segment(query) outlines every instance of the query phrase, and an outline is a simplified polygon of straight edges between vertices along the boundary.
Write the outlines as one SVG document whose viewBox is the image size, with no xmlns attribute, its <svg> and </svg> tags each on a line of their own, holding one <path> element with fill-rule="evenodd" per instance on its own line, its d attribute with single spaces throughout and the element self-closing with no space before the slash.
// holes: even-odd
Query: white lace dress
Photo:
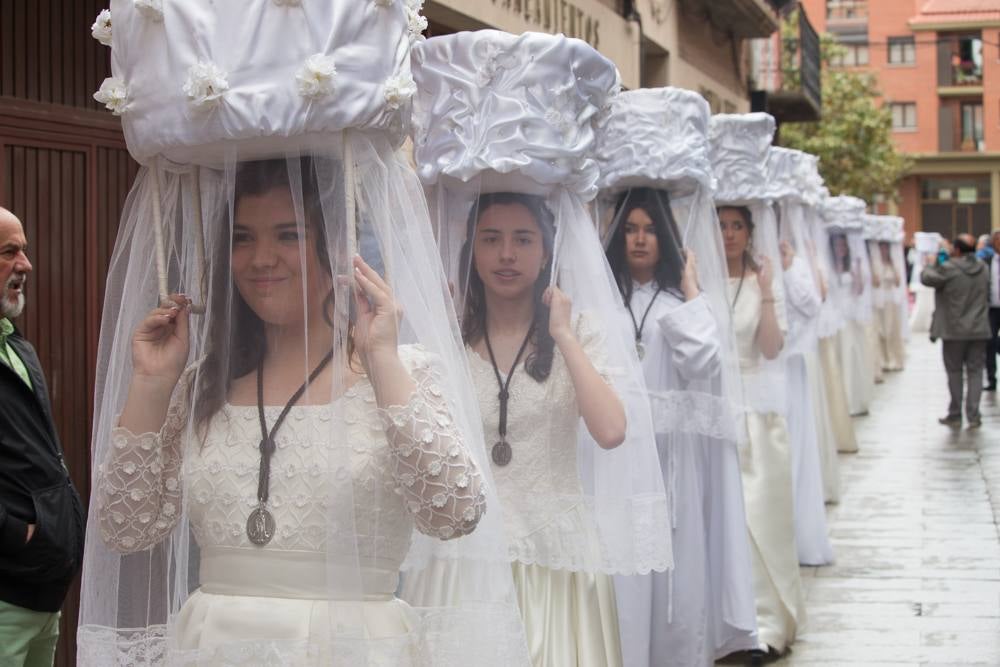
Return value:
<svg viewBox="0 0 1000 667">
<path fill-rule="evenodd" d="M 514 453 L 508 466 L 491 465 L 501 503 L 517 593 L 533 664 L 537 667 L 572 665 L 582 667 L 614 667 L 622 662 L 613 582 L 608 574 L 585 571 L 584 563 L 601 562 L 593 553 L 600 550 L 594 517 L 583 491 L 577 465 L 578 429 L 582 427 L 574 387 L 564 360 L 556 349 L 549 379 L 539 383 L 526 373 L 523 362 L 513 371 L 508 408 L 508 440 Z M 481 408 L 487 448 L 497 439 L 499 418 L 498 387 L 492 364 L 470 348 L 468 354 L 474 383 Z M 604 373 L 604 337 L 596 330 L 590 317 L 578 317 L 575 326 L 578 341 L 599 372 Z"/>
<path fill-rule="evenodd" d="M 472 532 L 485 508 L 481 476 L 453 424 L 439 387 L 439 372 L 420 349 L 403 346 L 399 355 L 418 385 L 408 404 L 383 410 L 376 407 L 372 385 L 363 378 L 332 404 L 294 406 L 278 433 L 271 465 L 269 506 L 277 525 L 273 541 L 262 547 L 250 544 L 245 531 L 246 516 L 257 506 L 260 429 L 256 406 L 226 405 L 209 419 L 204 440 L 184 437 L 190 410 L 183 398 L 191 373 L 186 373 L 170 407 L 166 422 L 161 432 L 138 435 L 116 428 L 111 457 L 102 464 L 96 491 L 103 539 L 114 549 L 130 554 L 150 548 L 176 529 L 183 516 L 200 549 L 199 582 L 167 625 L 148 630 L 163 633 L 184 659 L 201 664 L 221 664 L 235 646 L 247 645 L 264 655 L 268 645 L 300 644 L 309 664 L 327 664 L 340 614 L 363 615 L 366 638 L 380 640 L 377 664 L 409 665 L 434 663 L 416 643 L 413 611 L 395 596 L 400 567 L 410 547 L 413 528 L 442 540 Z M 330 514 L 342 507 L 352 508 L 354 526 L 339 526 Z M 282 408 L 268 405 L 264 412 L 272 425 Z M 345 531 L 342 543 L 335 542 L 338 530 Z M 360 561 L 360 587 L 355 574 Z"/>
</svg>

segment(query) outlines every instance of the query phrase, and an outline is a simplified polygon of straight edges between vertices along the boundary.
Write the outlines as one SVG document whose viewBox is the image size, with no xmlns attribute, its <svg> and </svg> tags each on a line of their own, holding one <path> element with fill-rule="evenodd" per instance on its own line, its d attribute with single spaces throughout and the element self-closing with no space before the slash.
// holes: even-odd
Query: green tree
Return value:
<svg viewBox="0 0 1000 667">
<path fill-rule="evenodd" d="M 780 127 L 779 143 L 786 147 L 798 149 L 819 156 L 820 171 L 832 195 L 847 194 L 860 197 L 870 203 L 879 195 L 889 199 L 896 198 L 898 182 L 912 166 L 912 160 L 898 151 L 892 139 L 892 120 L 889 108 L 878 103 L 880 92 L 876 77 L 870 74 L 832 67 L 830 62 L 845 50 L 827 33 L 821 36 L 822 88 L 822 116 L 818 122 L 784 123 Z M 799 77 L 796 59 L 782 57 L 783 81 L 792 88 L 798 85 Z M 782 37 L 797 36 L 798 16 L 793 12 L 782 25 Z"/>
</svg>

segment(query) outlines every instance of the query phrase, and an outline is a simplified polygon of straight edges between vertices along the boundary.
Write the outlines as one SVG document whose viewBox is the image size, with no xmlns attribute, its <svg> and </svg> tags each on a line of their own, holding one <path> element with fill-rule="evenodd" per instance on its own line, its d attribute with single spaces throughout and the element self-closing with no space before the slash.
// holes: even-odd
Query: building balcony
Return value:
<svg viewBox="0 0 1000 667">
<path fill-rule="evenodd" d="M 827 30 L 835 34 L 867 33 L 868 21 L 868 0 L 826 0 L 826 22 Z"/>
<path fill-rule="evenodd" d="M 778 122 L 799 122 L 820 120 L 822 107 L 820 45 L 819 37 L 804 12 L 799 10 L 797 23 L 793 32 L 765 39 L 754 40 L 752 47 L 751 75 L 753 83 L 751 94 L 751 107 L 753 111 L 764 111 L 774 116 Z"/>
<path fill-rule="evenodd" d="M 938 88 L 983 87 L 983 42 L 979 33 L 957 35 L 940 35 L 937 45 Z"/>
<path fill-rule="evenodd" d="M 766 0 L 680 0 L 681 4 L 696 14 L 702 15 L 717 29 L 730 32 L 737 38 L 763 38 L 771 35 L 780 27 L 780 21 L 774 3 Z"/>
<path fill-rule="evenodd" d="M 985 152 L 983 108 L 982 99 L 968 98 L 963 100 L 957 99 L 942 100 L 939 110 L 939 151 L 945 153 L 951 152 L 974 153 Z"/>
</svg>

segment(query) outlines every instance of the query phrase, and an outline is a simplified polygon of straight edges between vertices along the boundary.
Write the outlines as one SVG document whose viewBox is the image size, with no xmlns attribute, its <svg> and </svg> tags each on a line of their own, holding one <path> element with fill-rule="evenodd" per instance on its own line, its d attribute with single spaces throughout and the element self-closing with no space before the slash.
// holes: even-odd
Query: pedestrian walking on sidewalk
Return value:
<svg viewBox="0 0 1000 667">
<path fill-rule="evenodd" d="M 53 664 L 59 630 L 59 611 L 83 556 L 84 510 L 63 461 L 42 369 L 34 349 L 19 333 L 11 321 L 23 312 L 25 286 L 32 267 L 25 253 L 27 244 L 22 223 L 10 212 L 0 206 L 0 398 L 0 577 L 0 665 L 7 667 L 47 667 Z"/>
<path fill-rule="evenodd" d="M 997 376 L 996 359 L 1000 351 L 1000 230 L 992 233 L 992 248 L 993 252 L 987 262 L 990 271 L 989 294 L 989 311 L 990 339 L 987 345 L 986 356 L 986 391 L 996 391 L 997 385 Z"/>
<path fill-rule="evenodd" d="M 930 333 L 931 341 L 941 339 L 944 363 L 947 373 L 951 400 L 947 416 L 938 420 L 943 424 L 955 427 L 961 426 L 962 416 L 963 381 L 966 386 L 965 415 L 970 429 L 982 426 L 979 408 L 986 346 L 990 338 L 990 329 L 988 316 L 989 296 L 989 273 L 987 265 L 975 256 L 976 239 L 968 234 L 962 234 L 955 239 L 950 257 L 924 268 L 921 274 L 921 283 L 935 289 L 935 306 Z"/>
</svg>

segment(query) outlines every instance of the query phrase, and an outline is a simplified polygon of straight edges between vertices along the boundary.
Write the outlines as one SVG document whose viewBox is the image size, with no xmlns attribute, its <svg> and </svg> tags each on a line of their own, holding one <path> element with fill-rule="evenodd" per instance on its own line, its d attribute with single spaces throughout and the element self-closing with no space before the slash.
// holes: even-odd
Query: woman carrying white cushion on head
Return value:
<svg viewBox="0 0 1000 667">
<path fill-rule="evenodd" d="M 598 159 L 602 169 L 601 220 L 611 220 L 605 235 L 606 253 L 626 308 L 625 321 L 640 351 L 653 416 L 664 484 L 671 491 L 671 530 L 674 546 L 674 568 L 671 572 L 615 576 L 615 583 L 625 664 L 629 667 L 710 665 L 728 653 L 757 647 L 752 578 L 738 452 L 741 399 L 736 351 L 731 333 L 721 239 L 711 195 L 714 180 L 708 154 L 709 105 L 698 94 L 673 87 L 625 92 L 613 103 L 610 118 L 599 136 Z"/>
<path fill-rule="evenodd" d="M 780 253 L 772 204 L 767 194 L 765 162 L 774 130 L 774 119 L 764 114 L 714 115 L 710 127 L 713 163 L 719 186 L 715 196 L 729 277 L 729 301 L 741 369 L 746 409 L 747 444 L 741 451 L 744 490 L 751 548 L 760 650 L 781 653 L 793 642 L 799 626 L 804 622 L 805 608 L 799 573 L 794 529 L 792 473 L 787 426 L 783 412 L 787 409 L 785 366 L 783 355 L 787 325 L 781 274 Z"/>
<path fill-rule="evenodd" d="M 612 573 L 669 568 L 669 534 L 653 530 L 669 513 L 657 462 L 649 408 L 634 345 L 621 325 L 621 307 L 598 237 L 583 204 L 596 194 L 597 167 L 589 154 L 603 109 L 618 90 L 617 72 L 611 63 L 581 40 L 531 33 L 517 36 L 489 30 L 430 39 L 415 50 L 415 76 L 419 90 L 415 108 L 415 158 L 437 220 L 440 247 L 455 297 L 507 530 L 508 552 L 534 665 L 619 665 L 621 660 Z M 406 585 L 427 595 L 439 594 L 456 575 L 442 571 L 437 580 L 408 580 Z"/>
<path fill-rule="evenodd" d="M 498 555 L 507 546 L 467 369 L 418 181 L 398 150 L 408 109 L 412 6 L 333 1 L 308 6 L 262 2 L 163 3 L 162 8 L 115 0 L 112 62 L 117 80 L 101 88 L 122 93 L 115 103 L 133 156 L 143 165 L 125 209 L 109 273 L 97 366 L 93 480 L 77 640 L 80 666 L 276 664 L 291 665 L 503 666 L 529 664 L 509 566 Z M 462 564 L 464 578 L 441 605 L 413 604 L 396 595 L 401 573 L 412 574 L 445 562 Z"/>
</svg>

